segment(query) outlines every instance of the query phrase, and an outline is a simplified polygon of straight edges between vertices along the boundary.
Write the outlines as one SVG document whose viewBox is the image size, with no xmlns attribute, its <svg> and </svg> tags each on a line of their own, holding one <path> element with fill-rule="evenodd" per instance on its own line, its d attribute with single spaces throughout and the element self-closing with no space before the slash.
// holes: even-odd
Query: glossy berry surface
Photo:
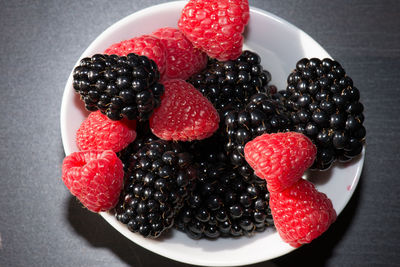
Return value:
<svg viewBox="0 0 400 267">
<path fill-rule="evenodd" d="M 315 146 L 308 137 L 302 134 L 294 132 L 264 134 L 245 144 L 244 152 L 246 160 L 255 171 L 255 175 L 266 180 L 269 192 L 280 192 L 291 186 L 299 180 L 305 172 L 314 162 L 317 150 Z"/>
<path fill-rule="evenodd" d="M 247 177 L 254 173 L 245 160 L 244 148 L 247 143 L 257 137 L 265 133 L 286 132 L 292 130 L 290 115 L 282 103 L 272 98 L 269 94 L 257 93 L 250 97 L 249 101 L 243 109 L 233 110 L 226 113 L 223 128 L 227 131 L 224 133 L 225 139 L 225 149 L 230 158 L 232 164 L 237 167 L 242 175 Z"/>
<path fill-rule="evenodd" d="M 267 92 L 268 84 L 271 79 L 271 74 L 261 66 L 261 58 L 254 52 L 248 51 L 244 51 L 238 59 L 224 62 L 216 60 L 209 60 L 207 67 L 205 70 L 198 74 L 191 76 L 188 81 L 206 97 L 210 100 L 222 116 L 226 110 L 237 109 L 242 108 L 249 100 L 252 95 L 261 92 Z"/>
<path fill-rule="evenodd" d="M 222 143 L 218 142 L 218 137 L 214 136 L 211 138 L 191 145 L 191 151 L 199 165 L 199 177 L 196 185 L 189 195 L 176 220 L 176 227 L 184 232 L 190 237 L 194 239 L 206 238 L 211 239 L 215 239 L 221 237 L 236 237 L 253 235 L 258 232 L 262 232 L 269 227 L 273 227 L 273 222 L 268 203 L 269 199 L 269 194 L 264 181 L 253 175 L 252 179 L 247 179 L 239 174 L 233 167 L 223 151 Z"/>
<path fill-rule="evenodd" d="M 192 158 L 179 144 L 161 140 L 155 140 L 147 143 L 142 147 L 135 154 L 131 154 L 124 159 L 126 173 L 125 178 L 125 185 L 119 201 L 115 209 L 115 215 L 118 220 L 127 225 L 130 231 L 138 233 L 145 237 L 157 238 L 165 231 L 173 226 L 176 213 L 180 210 L 192 187 L 196 182 L 198 173 L 196 168 L 194 167 Z"/>
<path fill-rule="evenodd" d="M 295 130 L 306 135 L 314 142 L 318 149 L 318 153 L 312 168 L 323 170 L 329 168 L 336 159 L 347 161 L 357 155 L 361 152 L 366 133 L 365 127 L 363 125 L 364 118 L 363 111 L 364 107 L 360 100 L 360 92 L 353 84 L 352 80 L 338 62 L 328 58 L 323 59 L 311 58 L 312 59 L 304 58 L 297 62 L 296 67 L 287 79 L 288 84 L 286 90 L 280 99 L 291 112 L 291 116 Z"/>
<path fill-rule="evenodd" d="M 336 213 L 329 198 L 323 193 L 317 191 L 312 183 L 303 179 L 301 179 L 292 186 L 281 192 L 270 194 L 270 206 L 276 229 L 283 240 L 294 247 L 298 247 L 304 244 L 309 243 L 326 231 L 329 227 L 336 219 Z"/>
<path fill-rule="evenodd" d="M 192 75 L 199 72 L 207 66 L 207 55 L 203 52 L 196 48 L 192 44 L 179 29 L 168 27 L 163 27 L 152 33 L 152 35 L 160 39 L 166 50 L 166 69 L 162 79 L 164 81 L 170 79 L 179 79 L 186 80 Z"/>
<path fill-rule="evenodd" d="M 124 174 L 122 162 L 113 151 L 109 150 L 103 151 L 89 150 L 91 151 L 76 152 L 69 155 L 64 159 L 62 167 L 62 180 L 71 193 L 78 198 L 81 203 L 92 212 L 98 212 L 110 210 L 115 206 L 123 186 L 123 178 Z"/>
<path fill-rule="evenodd" d="M 135 121 L 124 120 L 118 121 L 113 121 L 99 111 L 96 111 L 89 114 L 89 115 L 80 126 L 76 134 L 76 141 L 77 145 L 80 150 L 111 150 L 118 153 L 136 139 L 136 125 Z"/>
<path fill-rule="evenodd" d="M 179 79 L 173 79 L 164 82 L 165 89 L 165 93 L 162 98 L 160 107 L 156 110 L 150 120 L 150 127 L 154 135 L 164 140 L 187 141 L 204 139 L 211 136 L 218 128 L 219 124 L 219 116 L 217 111 L 209 101 L 189 83 Z"/>
<path fill-rule="evenodd" d="M 138 37 L 137 37 L 117 43 L 113 44 L 104 51 L 104 54 L 112 55 L 113 54 L 120 56 L 126 56 L 131 53 L 134 53 L 138 55 L 145 56 L 150 59 L 156 63 L 161 76 L 163 76 L 166 69 L 167 63 L 167 50 L 163 43 L 160 39 L 155 36 L 149 35 L 143 35 Z"/>
<path fill-rule="evenodd" d="M 85 103 L 86 109 L 90 111 L 100 110 L 104 114 L 111 120 L 120 120 L 124 118 L 131 120 L 148 120 L 154 109 L 160 105 L 160 98 L 164 91 L 164 86 L 158 82 L 159 78 L 159 74 L 156 63 L 144 56 L 139 56 L 132 53 L 126 56 L 108 55 L 97 54 L 89 58 L 83 58 L 73 72 L 73 86 L 76 92 L 80 94 L 81 98 Z"/>
<path fill-rule="evenodd" d="M 244 38 L 242 34 L 249 19 L 249 4 L 247 0 L 190 0 L 183 9 L 178 24 L 179 28 L 194 45 L 196 47 L 206 52 L 208 56 L 222 61 L 235 59 L 239 57 L 242 51 L 243 42 Z"/>
</svg>

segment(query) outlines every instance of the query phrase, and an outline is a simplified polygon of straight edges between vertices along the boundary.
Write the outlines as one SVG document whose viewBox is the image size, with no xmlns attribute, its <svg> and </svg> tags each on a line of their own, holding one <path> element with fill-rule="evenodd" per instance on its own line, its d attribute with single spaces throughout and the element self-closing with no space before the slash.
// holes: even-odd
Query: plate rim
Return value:
<svg viewBox="0 0 400 267">
<path fill-rule="evenodd" d="M 188 1 L 173 1 L 155 5 L 139 10 L 128 15 L 115 22 L 95 38 L 80 56 L 71 71 L 63 92 L 60 115 L 61 136 L 63 146 L 66 156 L 74 152 L 68 145 L 66 116 L 67 100 L 70 95 L 76 93 L 71 89 L 73 70 L 79 63 L 80 59 L 87 55 L 94 45 L 102 39 L 106 38 L 115 28 L 121 27 L 121 25 L 130 21 L 134 17 L 144 15 L 154 10 L 151 9 L 170 7 L 173 5 L 184 5 Z M 118 221 L 110 212 L 100 212 L 99 214 L 116 230 L 131 241 L 140 246 L 152 252 L 167 258 L 180 262 L 202 266 L 207 266 L 211 264 L 214 266 L 235 266 L 253 264 L 270 260 L 287 254 L 297 249 L 289 246 L 286 251 L 269 254 L 268 257 L 262 257 L 255 259 L 251 258 L 238 262 L 228 264 L 219 262 L 208 262 L 207 259 L 199 260 L 191 258 L 186 255 L 182 258 L 172 255 L 172 256 L 162 250 L 156 250 L 155 252 L 148 242 L 142 243 L 135 239 L 130 238 L 134 232 L 125 233 L 129 230 L 125 227 L 122 231 Z M 268 11 L 256 7 L 250 6 L 250 11 L 270 18 L 292 31 L 295 31 L 309 38 L 325 51 L 328 56 L 331 57 L 327 51 L 313 38 L 301 29 L 284 19 Z M 365 159 L 365 143 L 358 163 L 357 170 L 350 189 L 344 200 L 345 204 L 336 211 L 339 216 L 352 197 L 358 185 L 361 175 Z M 275 231 L 275 235 L 279 234 Z"/>
</svg>

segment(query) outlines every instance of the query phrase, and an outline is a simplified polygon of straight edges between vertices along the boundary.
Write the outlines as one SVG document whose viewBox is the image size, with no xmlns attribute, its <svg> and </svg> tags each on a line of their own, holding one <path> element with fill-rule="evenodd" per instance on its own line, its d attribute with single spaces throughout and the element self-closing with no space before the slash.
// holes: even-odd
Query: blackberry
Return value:
<svg viewBox="0 0 400 267">
<path fill-rule="evenodd" d="M 191 155 L 184 150 L 180 144 L 161 140 L 156 140 L 145 144 L 137 153 L 133 154 L 125 164 L 126 173 L 124 189 L 120 196 L 120 199 L 115 209 L 115 215 L 118 220 L 127 225 L 130 231 L 139 233 L 145 237 L 150 237 L 155 238 L 159 236 L 168 229 L 173 226 L 175 214 L 180 210 L 184 202 L 197 179 L 197 169 L 193 163 Z"/>
<path fill-rule="evenodd" d="M 251 168 L 244 159 L 244 147 L 247 142 L 262 134 L 267 133 L 283 132 L 292 130 L 290 114 L 281 102 L 267 94 L 259 93 L 252 96 L 246 106 L 243 109 L 228 111 L 225 117 L 224 127 L 226 130 L 226 134 L 225 149 L 230 157 L 232 164 L 237 167 L 240 174 L 245 177 L 250 177 L 253 173 Z"/>
<path fill-rule="evenodd" d="M 291 113 L 291 118 L 294 126 L 294 130 L 302 133 L 309 137 L 315 144 L 318 150 L 316 160 L 311 168 L 323 170 L 329 168 L 335 160 L 346 161 L 361 153 L 366 131 L 363 125 L 364 118 L 363 111 L 363 106 L 360 101 L 360 94 L 358 89 L 353 85 L 353 81 L 346 73 L 342 66 L 336 61 L 326 58 L 321 60 L 316 58 L 307 59 L 303 58 L 297 62 L 295 70 L 289 75 L 287 80 L 288 84 L 285 92 L 281 94 L 281 98 Z"/>
<path fill-rule="evenodd" d="M 95 54 L 91 57 L 83 58 L 73 72 L 73 86 L 76 92 L 80 94 L 81 98 L 85 103 L 86 110 L 93 111 L 99 110 L 113 120 L 119 120 L 123 118 L 143 120 L 148 120 L 154 109 L 160 105 L 160 98 L 164 91 L 163 85 L 158 82 L 160 75 L 155 62 L 144 56 L 139 56 L 132 53 L 124 56 Z"/>
<path fill-rule="evenodd" d="M 182 209 L 177 217 L 176 227 L 184 232 L 193 239 L 208 238 L 214 239 L 220 237 L 238 237 L 244 235 L 251 235 L 257 232 L 262 232 L 268 227 L 273 225 L 272 215 L 268 205 L 269 199 L 269 194 L 266 188 L 265 181 L 258 178 L 251 182 L 244 180 L 242 176 L 237 173 L 226 157 L 223 151 L 215 152 L 205 155 L 198 162 L 200 166 L 199 179 L 195 187 L 191 192 Z"/>
<path fill-rule="evenodd" d="M 271 79 L 271 74 L 260 65 L 261 59 L 256 53 L 249 51 L 244 51 L 238 59 L 226 61 L 222 62 L 214 59 L 209 59 L 208 65 L 204 71 L 189 78 L 188 81 L 213 103 L 214 107 L 222 114 L 225 109 L 240 109 L 248 100 L 253 94 L 260 92 L 266 92 L 269 83 Z"/>
<path fill-rule="evenodd" d="M 154 135 L 151 131 L 149 124 L 149 121 L 145 121 L 141 122 L 139 120 L 136 124 L 136 130 L 137 136 L 135 140 L 131 143 L 124 149 L 116 154 L 120 158 L 124 165 L 124 170 L 128 172 L 127 165 L 131 161 L 131 156 L 150 143 L 156 140 L 160 139 Z"/>
</svg>

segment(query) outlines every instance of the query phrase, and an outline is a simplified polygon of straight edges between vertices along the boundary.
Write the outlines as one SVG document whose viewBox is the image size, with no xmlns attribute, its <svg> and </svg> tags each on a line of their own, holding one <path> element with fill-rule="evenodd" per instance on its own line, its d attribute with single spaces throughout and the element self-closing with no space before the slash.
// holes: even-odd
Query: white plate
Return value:
<svg viewBox="0 0 400 267">
<path fill-rule="evenodd" d="M 208 240 L 192 240 L 183 233 L 175 230 L 167 237 L 160 240 L 146 239 L 129 231 L 125 226 L 117 221 L 112 214 L 101 212 L 101 216 L 125 236 L 137 244 L 153 252 L 178 261 L 197 265 L 216 266 L 235 266 L 255 263 L 268 260 L 290 252 L 295 249 L 283 242 L 276 231 L 272 230 L 256 234 L 252 237 L 243 237 L 238 239 L 222 238 L 214 241 Z M 250 11 L 250 20 L 245 33 L 245 48 L 256 51 L 262 57 L 262 65 L 272 73 L 272 83 L 276 85 L 281 89 L 285 88 L 287 76 L 294 67 L 296 62 L 303 57 L 313 57 L 324 58 L 330 56 L 320 45 L 304 32 L 286 21 L 268 12 L 252 7 Z M 143 34 L 148 34 L 157 29 L 166 26 L 177 27 L 177 22 L 185 1 L 177 1 L 150 7 L 126 17 L 110 27 L 94 40 L 80 58 L 103 52 L 111 44 Z M 357 185 L 361 172 L 364 159 L 364 150 L 363 154 L 346 164 L 336 164 L 329 170 L 325 172 L 313 172 L 308 174 L 308 178 L 314 182 L 319 190 L 325 193 L 331 198 L 334 207 L 338 214 L 342 211 L 352 195 Z M 65 87 L 61 109 L 61 130 L 64 149 L 67 155 L 78 150 L 75 141 L 75 134 L 81 123 L 88 114 L 79 98 L 72 88 L 72 72 Z"/>
</svg>

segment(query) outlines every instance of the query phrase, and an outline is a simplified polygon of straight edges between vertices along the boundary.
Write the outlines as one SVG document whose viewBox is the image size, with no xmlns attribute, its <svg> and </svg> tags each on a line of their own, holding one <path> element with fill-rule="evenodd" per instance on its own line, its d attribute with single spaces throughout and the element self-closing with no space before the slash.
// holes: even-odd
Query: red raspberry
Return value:
<svg viewBox="0 0 400 267">
<path fill-rule="evenodd" d="M 76 196 L 81 202 L 85 206 L 91 211 L 96 212 L 109 210 L 115 206 L 118 200 L 120 192 L 123 186 L 123 178 L 124 174 L 122 162 L 113 151 L 109 150 L 103 151 L 93 151 L 75 152 L 65 158 L 62 167 L 62 177 L 63 181 L 72 194 Z"/>
<path fill-rule="evenodd" d="M 153 133 L 158 137 L 165 140 L 187 141 L 204 139 L 212 135 L 218 128 L 219 120 L 219 116 L 216 110 L 210 102 L 198 91 L 190 84 L 182 80 L 176 79 L 164 81 L 165 92 L 162 98 L 160 107 L 154 111 L 153 115 L 150 119 L 150 127 Z"/>
<path fill-rule="evenodd" d="M 221 61 L 233 60 L 239 57 L 242 51 L 243 41 L 243 34 L 244 28 L 249 19 L 249 5 L 247 0 L 190 0 L 186 5 L 182 11 L 180 19 L 178 23 L 179 28 L 194 45 L 196 47 L 206 52 L 210 57 L 215 58 Z"/>
<path fill-rule="evenodd" d="M 161 77 L 165 71 L 166 67 L 166 50 L 164 46 L 161 41 L 157 38 L 153 36 L 149 35 L 142 35 L 142 36 L 123 41 L 112 45 L 103 52 L 108 55 L 115 54 L 121 56 L 125 56 L 130 53 L 134 53 L 136 54 L 145 56 L 154 61 L 157 64 Z"/>
<path fill-rule="evenodd" d="M 282 239 L 294 247 L 298 247 L 305 243 L 309 243 L 328 229 L 331 224 L 335 221 L 337 216 L 330 199 L 323 193 L 317 191 L 312 183 L 304 179 L 300 179 L 291 187 L 281 192 L 271 192 L 269 202 L 275 226 Z"/>
<path fill-rule="evenodd" d="M 89 114 L 89 115 L 81 125 L 76 134 L 76 139 L 77 145 L 80 150 L 113 150 L 114 152 L 118 152 L 123 149 L 136 139 L 136 122 L 127 120 L 113 121 L 99 111 L 97 111 Z"/>
<path fill-rule="evenodd" d="M 169 27 L 165 27 L 157 30 L 152 34 L 160 39 L 166 49 L 167 53 L 166 63 L 167 67 L 162 80 L 173 79 L 179 79 L 186 80 L 192 75 L 199 72 L 206 67 L 207 61 L 207 55 L 193 46 L 192 44 L 179 29 Z"/>
<path fill-rule="evenodd" d="M 269 192 L 279 192 L 293 185 L 296 181 L 300 179 L 306 169 L 310 167 L 314 161 L 316 154 L 316 148 L 309 138 L 302 134 L 294 132 L 288 132 L 284 133 L 264 134 L 247 143 L 244 148 L 245 158 L 251 167 L 255 170 L 255 174 L 261 178 L 266 179 Z"/>
</svg>

